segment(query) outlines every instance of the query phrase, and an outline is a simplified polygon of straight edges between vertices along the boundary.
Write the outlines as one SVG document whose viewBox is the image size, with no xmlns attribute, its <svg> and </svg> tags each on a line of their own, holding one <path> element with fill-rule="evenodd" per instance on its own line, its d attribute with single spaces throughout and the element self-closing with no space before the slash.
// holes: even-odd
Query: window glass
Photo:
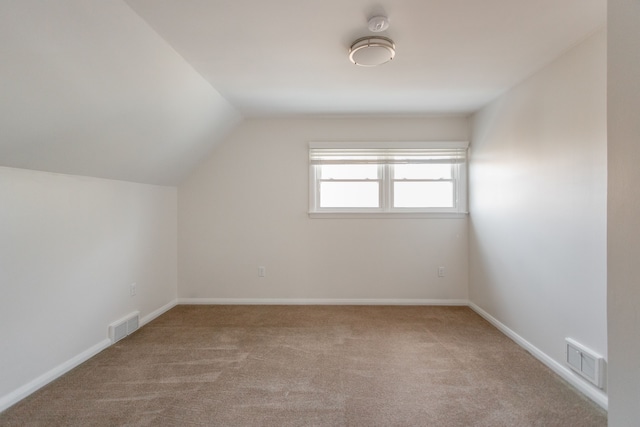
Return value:
<svg viewBox="0 0 640 427">
<path fill-rule="evenodd" d="M 441 181 L 443 182 L 433 181 L 421 182 L 409 181 L 405 182 L 401 181 L 394 182 L 393 197 L 393 206 L 397 208 L 442 208 L 454 206 L 453 189 L 453 183 L 450 181 Z"/>
<path fill-rule="evenodd" d="M 393 165 L 394 169 L 394 175 L 395 179 L 452 179 L 452 168 L 451 164 L 397 164 Z"/>
<path fill-rule="evenodd" d="M 337 165 L 322 165 L 320 169 L 320 179 L 378 179 L 378 165 L 374 164 L 357 164 L 355 165 L 343 164 Z"/>
<path fill-rule="evenodd" d="M 379 196 L 379 184 L 377 181 L 371 182 L 329 182 L 325 181 L 320 183 L 320 208 L 376 208 L 380 207 Z"/>
<path fill-rule="evenodd" d="M 347 142 L 309 143 L 309 212 L 320 217 L 326 213 L 328 217 L 345 214 L 345 218 L 352 214 L 397 214 L 402 217 L 425 214 L 466 214 L 467 204 L 466 172 L 468 143 L 464 142 L 417 142 L 381 142 Z"/>
</svg>

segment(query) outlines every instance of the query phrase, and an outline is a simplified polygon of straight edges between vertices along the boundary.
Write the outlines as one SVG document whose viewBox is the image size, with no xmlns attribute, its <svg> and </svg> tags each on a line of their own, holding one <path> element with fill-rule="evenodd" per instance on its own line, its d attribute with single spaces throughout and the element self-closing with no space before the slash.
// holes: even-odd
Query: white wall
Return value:
<svg viewBox="0 0 640 427">
<path fill-rule="evenodd" d="M 640 177 L 640 2 L 628 0 L 608 0 L 608 159 L 609 163 L 608 212 L 608 326 L 610 370 L 609 374 L 609 425 L 613 427 L 624 426 L 637 426 L 640 419 L 640 317 L 640 281 L 639 277 L 640 243 L 640 194 L 637 189 Z"/>
<path fill-rule="evenodd" d="M 474 115 L 470 175 L 470 300 L 554 361 L 565 367 L 565 337 L 570 337 L 606 357 L 607 353 L 606 284 L 606 32 L 601 30 Z M 602 402 L 607 400 L 602 393 L 588 387 Z"/>
<path fill-rule="evenodd" d="M 468 283 L 467 242 L 467 219 L 309 219 L 308 214 L 308 141 L 408 140 L 468 140 L 468 123 L 465 117 L 441 117 L 424 119 L 291 119 L 245 120 L 179 188 L 179 263 L 179 298 L 278 299 L 355 299 L 466 300 Z M 437 279 L 437 265 L 446 265 L 446 278 Z M 258 278 L 257 266 L 266 266 L 266 278 Z"/>
<path fill-rule="evenodd" d="M 33 389 L 26 386 L 91 348 L 103 346 L 107 336 L 107 325 L 134 310 L 139 310 L 143 317 L 175 300 L 177 287 L 176 256 L 177 195 L 175 187 L 163 187 L 0 167 L 0 313 L 0 410 Z M 129 284 L 137 282 L 137 296 L 129 296 Z"/>
</svg>

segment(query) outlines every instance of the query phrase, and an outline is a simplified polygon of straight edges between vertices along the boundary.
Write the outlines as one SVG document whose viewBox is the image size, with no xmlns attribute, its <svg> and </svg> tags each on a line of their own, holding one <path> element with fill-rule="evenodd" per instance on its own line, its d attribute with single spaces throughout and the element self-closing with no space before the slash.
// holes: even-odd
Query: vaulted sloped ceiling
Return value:
<svg viewBox="0 0 640 427">
<path fill-rule="evenodd" d="M 169 45 L 122 1 L 64 0 L 57 1 L 10 0 L 0 3 L 0 94 L 0 166 L 6 166 L 164 185 L 176 185 L 241 118 L 240 114 Z"/>
<path fill-rule="evenodd" d="M 175 186 L 243 117 L 256 116 L 337 115 L 399 115 L 470 114 L 603 26 L 606 19 L 606 0 L 382 0 L 325 0 L 316 2 L 297 0 L 7 0 L 0 2 L 0 165 Z M 367 17 L 381 13 L 388 15 L 392 25 L 384 34 L 397 43 L 397 56 L 390 64 L 368 69 L 350 64 L 346 54 L 352 40 L 368 34 Z"/>
</svg>

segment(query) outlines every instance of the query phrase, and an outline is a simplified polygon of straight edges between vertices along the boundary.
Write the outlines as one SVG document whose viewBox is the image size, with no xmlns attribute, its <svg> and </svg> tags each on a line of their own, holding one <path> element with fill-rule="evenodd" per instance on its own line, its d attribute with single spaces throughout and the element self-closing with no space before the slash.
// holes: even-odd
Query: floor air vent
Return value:
<svg viewBox="0 0 640 427">
<path fill-rule="evenodd" d="M 109 337 L 113 343 L 117 342 L 133 332 L 138 329 L 139 325 L 139 312 L 135 312 L 109 325 Z"/>
</svg>

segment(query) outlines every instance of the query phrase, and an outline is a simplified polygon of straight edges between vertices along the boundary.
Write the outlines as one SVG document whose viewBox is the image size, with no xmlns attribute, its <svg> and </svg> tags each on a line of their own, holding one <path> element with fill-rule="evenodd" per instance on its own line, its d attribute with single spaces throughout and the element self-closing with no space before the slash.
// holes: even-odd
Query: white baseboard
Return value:
<svg viewBox="0 0 640 427">
<path fill-rule="evenodd" d="M 510 329 L 474 303 L 460 299 L 443 300 L 439 299 L 272 299 L 212 298 L 179 298 L 143 317 L 140 322 L 140 326 L 145 325 L 177 305 L 348 305 L 373 305 L 438 306 L 468 306 L 481 316 L 543 363 L 553 371 L 593 401 L 606 410 L 608 406 L 608 396 L 572 373 L 573 372 L 556 361 Z M 3 411 L 97 354 L 111 345 L 111 341 L 107 338 L 14 391 L 0 398 L 0 412 Z"/>
<path fill-rule="evenodd" d="M 110 339 L 106 338 L 95 345 L 56 367 L 17 389 L 10 393 L 0 398 L 0 413 L 39 389 L 63 375 L 72 369 L 83 363 L 111 345 L 112 343 Z"/>
<path fill-rule="evenodd" d="M 469 307 L 507 336 L 530 353 L 566 381 L 604 409 L 608 410 L 608 396 L 602 391 L 595 388 L 576 375 L 569 369 L 556 361 L 492 316 L 474 303 L 469 302 Z"/>
<path fill-rule="evenodd" d="M 405 305 L 436 306 L 434 305 L 464 306 L 468 305 L 468 300 L 412 299 L 268 299 L 254 298 L 250 299 L 218 298 L 179 298 L 157 309 L 140 319 L 140 328 L 179 304 L 216 305 Z M 112 345 L 112 341 L 106 338 L 95 345 L 10 393 L 0 398 L 0 413 L 49 383 L 53 381 L 97 354 Z"/>
<path fill-rule="evenodd" d="M 111 340 L 107 338 L 65 362 L 19 388 L 4 396 L 0 397 L 0 413 L 49 383 L 53 381 L 91 358 L 108 347 L 113 344 Z M 143 317 L 140 321 L 140 327 L 150 322 L 178 304 L 178 300 L 173 301 Z"/>
<path fill-rule="evenodd" d="M 469 301 L 461 299 L 326 299 L 318 298 L 304 299 L 284 298 L 280 299 L 264 298 L 179 298 L 177 302 L 181 305 L 379 305 L 402 305 L 407 306 L 411 305 L 422 306 L 467 306 Z"/>
<path fill-rule="evenodd" d="M 141 327 L 147 324 L 163 314 L 178 305 L 178 300 L 176 299 L 148 314 L 140 319 L 140 327 Z"/>
</svg>

